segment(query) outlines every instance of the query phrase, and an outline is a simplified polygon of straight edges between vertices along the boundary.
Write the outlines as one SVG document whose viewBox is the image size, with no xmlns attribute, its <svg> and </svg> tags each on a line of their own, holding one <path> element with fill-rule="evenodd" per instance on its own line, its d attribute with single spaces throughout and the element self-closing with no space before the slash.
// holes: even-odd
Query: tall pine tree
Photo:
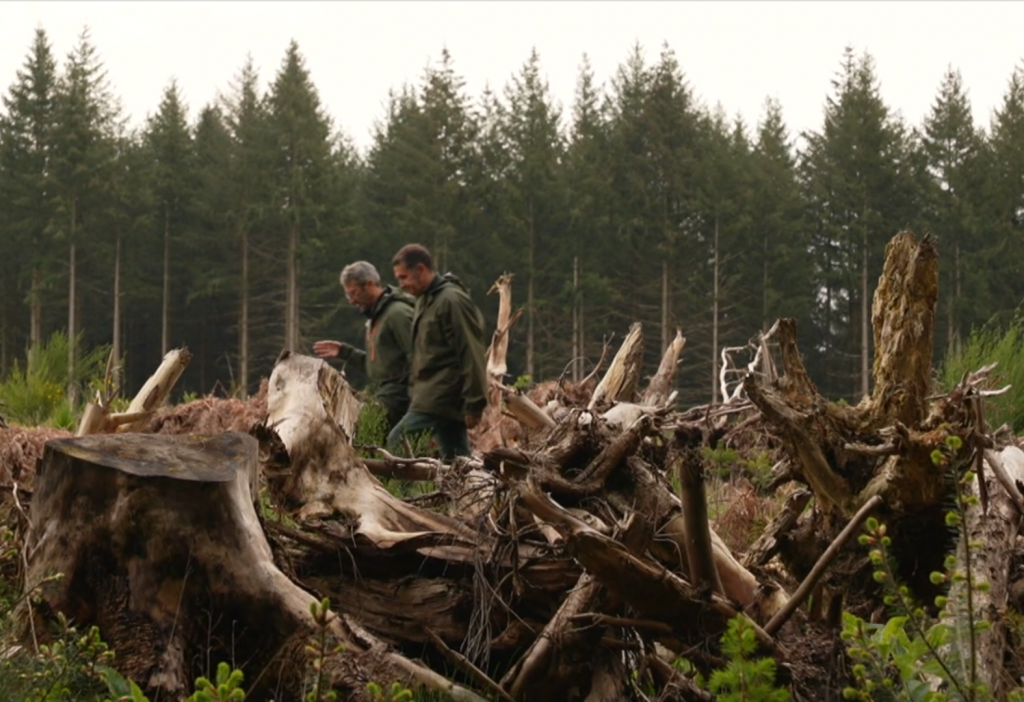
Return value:
<svg viewBox="0 0 1024 702">
<path fill-rule="evenodd" d="M 52 182 L 48 166 L 52 151 L 57 71 L 49 41 L 44 29 L 37 29 L 30 51 L 3 101 L 6 114 L 0 116 L 0 198 L 4 203 L 5 220 L 0 253 L 0 264 L 3 268 L 2 328 L 0 374 L 8 367 L 13 352 L 23 337 L 15 331 L 25 328 L 21 322 L 22 290 L 28 289 L 28 343 L 37 344 L 43 340 L 42 289 L 48 276 L 56 273 L 56 262 L 53 258 L 53 247 L 49 244 L 51 212 L 54 206 Z"/>
<path fill-rule="evenodd" d="M 275 218 L 279 232 L 284 235 L 285 281 L 284 348 L 294 352 L 300 348 L 302 337 L 300 306 L 300 266 L 303 255 L 303 245 L 313 243 L 316 237 L 323 235 L 321 220 L 327 202 L 331 160 L 331 123 L 321 106 L 318 93 L 312 81 L 297 43 L 293 41 L 289 46 L 268 96 L 269 122 L 274 147 L 274 157 L 271 163 L 274 187 L 273 198 Z"/>
</svg>

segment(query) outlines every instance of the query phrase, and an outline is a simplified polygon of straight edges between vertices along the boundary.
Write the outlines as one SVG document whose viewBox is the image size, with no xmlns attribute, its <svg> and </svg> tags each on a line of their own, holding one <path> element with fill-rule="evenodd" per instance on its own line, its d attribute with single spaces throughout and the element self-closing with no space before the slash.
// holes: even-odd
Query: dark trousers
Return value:
<svg viewBox="0 0 1024 702">
<path fill-rule="evenodd" d="M 467 429 L 464 421 L 413 411 L 409 411 L 390 431 L 387 442 L 394 452 L 401 444 L 402 435 L 415 436 L 428 432 L 438 447 L 443 459 L 450 460 L 457 456 L 470 456 L 470 450 Z"/>
<path fill-rule="evenodd" d="M 402 400 L 398 400 L 387 398 L 379 401 L 386 412 L 387 430 L 390 432 L 400 421 L 408 411 L 409 403 L 408 399 Z"/>
</svg>

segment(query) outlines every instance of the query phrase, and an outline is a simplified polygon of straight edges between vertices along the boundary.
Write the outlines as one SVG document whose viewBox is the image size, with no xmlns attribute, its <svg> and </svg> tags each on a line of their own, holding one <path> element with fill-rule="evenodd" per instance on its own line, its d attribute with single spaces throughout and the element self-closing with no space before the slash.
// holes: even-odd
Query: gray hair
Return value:
<svg viewBox="0 0 1024 702">
<path fill-rule="evenodd" d="M 380 277 L 376 268 L 370 263 L 366 261 L 358 261 L 348 265 L 341 271 L 340 280 L 342 285 L 348 282 L 352 282 L 362 286 L 372 282 L 378 285 L 380 284 Z"/>
</svg>

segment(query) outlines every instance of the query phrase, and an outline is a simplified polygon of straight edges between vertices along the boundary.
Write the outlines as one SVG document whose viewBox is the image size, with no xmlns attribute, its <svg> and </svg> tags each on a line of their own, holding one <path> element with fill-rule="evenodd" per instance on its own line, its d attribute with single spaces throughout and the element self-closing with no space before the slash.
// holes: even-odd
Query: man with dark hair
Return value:
<svg viewBox="0 0 1024 702">
<path fill-rule="evenodd" d="M 413 347 L 410 378 L 410 410 L 389 435 L 389 443 L 397 446 L 402 435 L 429 431 L 445 459 L 470 453 L 467 430 L 476 426 L 487 404 L 488 380 L 486 370 L 483 316 L 460 281 L 450 273 L 439 275 L 435 272 L 432 257 L 427 249 L 417 244 L 409 244 L 398 250 L 392 261 L 395 276 L 402 289 L 416 297 L 412 326 Z"/>
<path fill-rule="evenodd" d="M 345 267 L 341 272 L 340 281 L 349 302 L 360 309 L 366 315 L 365 352 L 347 343 L 329 340 L 316 341 L 312 350 L 321 358 L 339 357 L 352 363 L 366 374 L 375 398 L 384 408 L 387 414 L 387 429 L 393 428 L 409 409 L 408 383 L 412 348 L 411 333 L 414 299 L 403 291 L 387 286 L 381 286 L 379 273 L 373 265 L 365 261 L 357 261 Z"/>
</svg>

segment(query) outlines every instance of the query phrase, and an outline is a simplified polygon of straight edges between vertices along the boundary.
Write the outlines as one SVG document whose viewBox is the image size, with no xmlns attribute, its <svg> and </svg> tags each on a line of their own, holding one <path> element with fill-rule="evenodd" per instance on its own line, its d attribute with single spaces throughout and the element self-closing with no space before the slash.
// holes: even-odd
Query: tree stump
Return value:
<svg viewBox="0 0 1024 702">
<path fill-rule="evenodd" d="M 197 675 L 211 675 L 221 660 L 243 669 L 252 695 L 267 693 L 305 667 L 277 656 L 283 650 L 303 651 L 286 643 L 313 630 L 310 606 L 315 598 L 291 582 L 276 566 L 253 505 L 253 486 L 257 468 L 257 441 L 245 434 L 230 432 L 212 436 L 184 435 L 108 434 L 52 440 L 46 444 L 35 484 L 27 549 L 30 556 L 26 579 L 28 589 L 56 572 L 63 577 L 45 582 L 37 592 L 41 599 L 29 612 L 33 634 L 43 634 L 45 614 L 61 611 L 77 626 L 98 625 L 105 641 L 117 652 L 118 669 L 149 692 L 167 699 L 183 699 Z"/>
</svg>

